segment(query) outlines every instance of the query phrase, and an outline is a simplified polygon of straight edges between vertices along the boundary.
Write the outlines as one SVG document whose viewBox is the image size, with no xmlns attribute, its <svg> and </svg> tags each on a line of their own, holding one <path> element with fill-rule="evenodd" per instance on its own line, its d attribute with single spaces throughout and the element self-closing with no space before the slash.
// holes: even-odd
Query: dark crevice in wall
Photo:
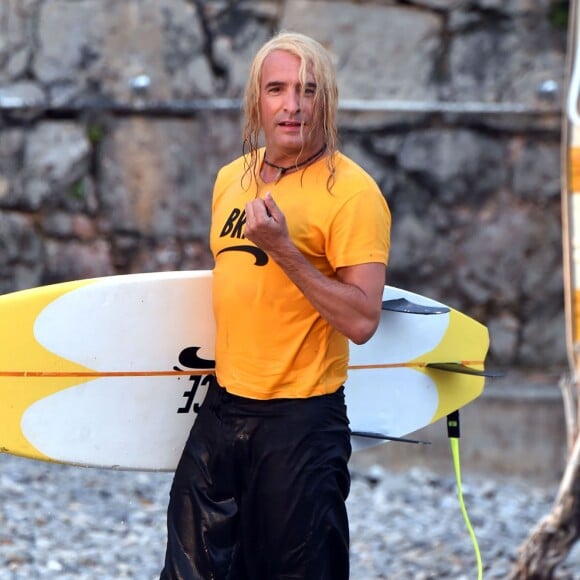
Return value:
<svg viewBox="0 0 580 580">
<path fill-rule="evenodd" d="M 212 71 L 218 81 L 218 88 L 223 89 L 228 86 L 229 74 L 227 68 L 221 64 L 215 56 L 214 45 L 214 35 L 212 29 L 210 20 L 208 16 L 206 4 L 205 0 L 188 0 L 188 2 L 196 7 L 204 36 L 204 42 L 203 49 Z M 235 1 L 230 0 L 228 3 L 228 10 L 234 9 Z"/>
</svg>

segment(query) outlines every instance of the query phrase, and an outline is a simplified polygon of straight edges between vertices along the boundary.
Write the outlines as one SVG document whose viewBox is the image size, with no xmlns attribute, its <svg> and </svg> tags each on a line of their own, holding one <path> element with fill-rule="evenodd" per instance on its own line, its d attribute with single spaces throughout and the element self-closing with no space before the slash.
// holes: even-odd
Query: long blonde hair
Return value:
<svg viewBox="0 0 580 580">
<path fill-rule="evenodd" d="M 249 175 L 248 189 L 254 179 L 257 183 L 257 176 L 259 171 L 258 162 L 259 137 L 261 130 L 260 105 L 260 87 L 263 64 L 267 56 L 274 51 L 281 50 L 297 56 L 301 61 L 299 76 L 303 92 L 306 87 L 306 78 L 309 67 L 317 87 L 314 97 L 314 118 L 311 133 L 322 127 L 327 153 L 327 164 L 330 174 L 328 184 L 328 190 L 332 187 L 335 171 L 334 157 L 338 144 L 337 112 L 338 106 L 338 92 L 333 63 L 327 50 L 317 41 L 303 34 L 292 32 L 281 32 L 264 44 L 256 54 L 251 66 L 243 103 L 245 121 L 243 131 L 243 150 L 245 161 L 245 171 L 241 182 Z"/>
</svg>

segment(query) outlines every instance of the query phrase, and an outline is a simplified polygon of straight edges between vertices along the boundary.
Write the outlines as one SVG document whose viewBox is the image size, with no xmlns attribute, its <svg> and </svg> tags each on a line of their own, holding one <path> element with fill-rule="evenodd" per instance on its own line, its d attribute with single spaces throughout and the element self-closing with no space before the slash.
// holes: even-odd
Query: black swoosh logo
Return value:
<svg viewBox="0 0 580 580">
<path fill-rule="evenodd" d="M 191 369 L 215 369 L 215 361 L 213 360 L 204 359 L 198 356 L 199 347 L 187 347 L 181 351 L 178 359 L 181 365 Z"/>
<path fill-rule="evenodd" d="M 264 251 L 259 248 L 255 246 L 249 245 L 240 245 L 238 246 L 233 246 L 225 248 L 219 251 L 218 255 L 224 252 L 233 251 L 245 252 L 250 254 L 254 256 L 256 266 L 263 266 L 267 264 L 269 260 L 268 255 Z"/>
</svg>

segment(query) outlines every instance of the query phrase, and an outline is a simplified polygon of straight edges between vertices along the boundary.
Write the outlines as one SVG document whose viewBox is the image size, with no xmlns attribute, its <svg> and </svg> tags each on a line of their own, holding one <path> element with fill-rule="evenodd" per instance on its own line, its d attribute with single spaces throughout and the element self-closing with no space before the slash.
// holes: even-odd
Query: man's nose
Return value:
<svg viewBox="0 0 580 580">
<path fill-rule="evenodd" d="M 301 95 L 299 91 L 293 91 L 288 91 L 286 95 L 285 104 L 285 109 L 292 113 L 296 113 L 300 111 L 301 107 Z"/>
</svg>

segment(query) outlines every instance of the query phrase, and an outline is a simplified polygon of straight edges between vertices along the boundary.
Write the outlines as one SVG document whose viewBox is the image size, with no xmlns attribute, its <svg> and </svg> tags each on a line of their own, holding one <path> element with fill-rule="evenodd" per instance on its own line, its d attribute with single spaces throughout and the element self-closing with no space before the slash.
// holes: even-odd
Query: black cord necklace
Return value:
<svg viewBox="0 0 580 580">
<path fill-rule="evenodd" d="M 275 164 L 271 162 L 266 159 L 266 153 L 264 156 L 263 162 L 267 165 L 278 170 L 278 173 L 276 177 L 276 182 L 287 172 L 291 170 L 296 170 L 300 168 L 305 166 L 313 161 L 323 153 L 326 148 L 326 144 L 324 144 L 321 149 L 303 161 L 299 163 L 289 166 L 285 167 Z"/>
</svg>

